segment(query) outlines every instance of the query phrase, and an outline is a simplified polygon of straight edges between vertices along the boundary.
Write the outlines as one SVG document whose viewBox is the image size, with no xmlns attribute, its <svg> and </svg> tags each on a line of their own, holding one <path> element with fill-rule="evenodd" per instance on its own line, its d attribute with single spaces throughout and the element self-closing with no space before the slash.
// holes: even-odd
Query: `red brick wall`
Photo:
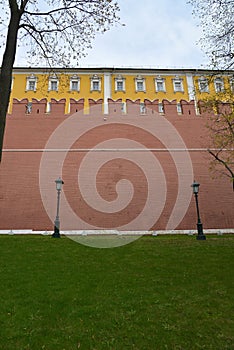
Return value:
<svg viewBox="0 0 234 350">
<path fill-rule="evenodd" d="M 130 115 L 120 115 L 119 103 L 115 106 L 114 101 L 110 101 L 110 111 L 115 111 L 111 116 L 107 116 L 106 120 L 102 117 L 84 115 L 79 122 L 80 128 L 87 127 L 87 131 L 71 146 L 74 151 L 68 153 L 63 164 L 62 174 L 64 182 L 63 191 L 72 209 L 85 222 L 80 227 L 69 225 L 63 229 L 82 229 L 87 228 L 91 225 L 103 228 L 115 228 L 126 224 L 136 218 L 143 209 L 147 198 L 147 180 L 142 169 L 133 162 L 121 158 L 116 152 L 111 160 L 97 172 L 96 183 L 97 189 L 103 198 L 111 203 L 117 198 L 116 185 L 121 179 L 129 179 L 134 187 L 133 198 L 125 208 L 112 213 L 106 213 L 90 207 L 83 198 L 77 183 L 77 175 L 80 165 L 86 154 L 85 149 L 92 149 L 95 145 L 108 139 L 123 138 L 136 141 L 146 147 L 156 149 L 165 148 L 159 140 L 142 128 L 137 130 L 131 123 L 122 126 L 121 121 L 134 123 L 134 118 L 141 118 L 146 126 L 153 129 L 155 121 L 151 109 L 146 116 L 134 116 L 134 107 L 139 106 L 139 100 L 135 104 L 128 100 Z M 53 226 L 53 221 L 48 215 L 41 199 L 39 181 L 39 169 L 43 150 L 48 140 L 55 130 L 68 116 L 63 115 L 64 102 L 57 104 L 57 113 L 45 114 L 44 109 L 47 103 L 43 100 L 35 102 L 36 110 L 40 109 L 40 113 L 25 116 L 25 101 L 15 101 L 12 115 L 8 116 L 7 121 L 3 156 L 0 175 L 0 229 L 22 229 L 51 230 Z M 184 115 L 178 115 L 175 111 L 175 103 L 170 104 L 167 100 L 165 111 L 170 111 L 160 118 L 166 118 L 178 131 L 190 152 L 194 173 L 194 177 L 200 184 L 199 202 L 202 221 L 205 228 L 234 228 L 234 217 L 233 213 L 234 199 L 231 185 L 226 178 L 212 179 L 209 169 L 209 155 L 205 150 L 208 144 L 208 133 L 205 127 L 206 119 L 195 115 L 194 102 L 182 101 Z M 161 165 L 166 179 L 167 189 L 165 205 L 160 216 L 152 226 L 153 229 L 165 229 L 175 203 L 178 189 L 178 180 L 176 167 L 169 153 L 156 150 L 151 152 Z M 191 197 L 186 214 L 181 222 L 175 229 L 196 229 L 195 199 Z M 54 196 L 53 201 L 56 206 L 55 177 L 48 184 L 48 200 Z M 101 114 L 101 101 L 97 101 L 98 109 Z M 137 156 L 145 158 L 145 154 L 139 151 Z M 94 156 L 94 168 L 98 160 L 98 156 Z M 141 226 L 133 229 L 144 229 L 144 221 Z M 157 174 L 155 174 L 155 186 L 157 187 Z M 61 216 L 64 206 L 61 202 Z M 186 191 L 192 191 L 189 185 Z M 77 135 L 81 132 L 77 128 Z M 150 160 L 147 166 L 151 167 Z M 75 102 L 73 101 L 72 113 Z M 78 148 L 84 150 L 78 152 Z M 56 154 L 53 161 L 56 162 Z M 89 102 L 94 105 L 94 101 Z M 157 105 L 156 101 L 153 106 Z"/>
</svg>

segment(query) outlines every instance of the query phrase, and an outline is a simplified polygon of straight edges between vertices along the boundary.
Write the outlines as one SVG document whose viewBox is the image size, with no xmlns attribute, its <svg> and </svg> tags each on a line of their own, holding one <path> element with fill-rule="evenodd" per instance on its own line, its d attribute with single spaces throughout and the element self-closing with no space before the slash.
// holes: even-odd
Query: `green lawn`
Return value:
<svg viewBox="0 0 234 350">
<path fill-rule="evenodd" d="M 7 350 L 41 349 L 52 350 L 71 350 L 84 349 L 100 350 L 111 349 L 115 350 L 136 349 L 145 350 L 170 349 L 210 349 L 215 350 L 234 349 L 234 235 L 208 236 L 206 241 L 197 241 L 194 236 L 170 236 L 144 237 L 128 245 L 110 249 L 97 249 L 78 244 L 66 237 L 57 240 L 47 236 L 15 236 L 0 236 L 0 297 L 1 301 L 0 316 L 0 349 Z"/>
</svg>

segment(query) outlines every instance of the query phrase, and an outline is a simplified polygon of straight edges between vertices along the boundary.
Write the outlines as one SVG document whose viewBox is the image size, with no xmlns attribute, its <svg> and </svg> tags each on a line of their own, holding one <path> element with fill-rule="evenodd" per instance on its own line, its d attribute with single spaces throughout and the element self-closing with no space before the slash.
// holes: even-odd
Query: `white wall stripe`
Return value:
<svg viewBox="0 0 234 350">
<path fill-rule="evenodd" d="M 80 149 L 4 149 L 1 151 L 6 152 L 58 152 L 146 152 L 150 151 L 157 152 L 208 152 L 207 148 L 172 148 L 168 149 L 164 148 L 124 148 L 120 149 L 112 148 L 99 148 L 101 149 L 94 148 L 96 149 L 88 148 L 82 148 Z M 230 148 L 232 149 L 224 149 L 221 151 L 233 151 L 234 149 Z M 214 151 L 218 151 L 221 149 L 217 149 L 211 148 L 209 150 Z"/>
</svg>

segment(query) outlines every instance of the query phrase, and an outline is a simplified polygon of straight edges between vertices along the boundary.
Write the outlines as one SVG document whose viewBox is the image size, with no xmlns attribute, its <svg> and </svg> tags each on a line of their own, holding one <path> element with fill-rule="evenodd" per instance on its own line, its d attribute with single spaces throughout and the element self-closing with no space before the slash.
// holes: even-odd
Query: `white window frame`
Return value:
<svg viewBox="0 0 234 350">
<path fill-rule="evenodd" d="M 155 91 L 158 92 L 166 92 L 165 79 L 160 77 L 156 77 L 155 80 Z M 162 89 L 160 89 L 158 88 L 158 84 L 162 84 Z"/>
<path fill-rule="evenodd" d="M 173 79 L 173 83 L 174 93 L 179 92 L 184 92 L 183 81 L 183 79 L 178 77 L 177 77 Z M 180 83 L 180 89 L 179 89 L 176 87 L 178 83 L 179 85 Z"/>
<path fill-rule="evenodd" d="M 209 86 L 208 79 L 206 78 L 199 78 L 198 81 L 199 92 L 202 93 L 207 92 L 208 94 L 209 90 Z"/>
<path fill-rule="evenodd" d="M 219 93 L 224 91 L 224 83 L 223 78 L 219 77 L 217 78 L 215 78 L 214 83 L 214 85 L 216 93 Z M 217 87 L 220 86 L 221 86 L 221 89 Z"/>
<path fill-rule="evenodd" d="M 94 75 L 90 78 L 90 89 L 91 93 L 93 91 L 100 92 L 101 90 L 101 78 L 97 75 L 96 74 Z M 94 90 L 94 84 L 97 83 L 98 83 L 98 89 L 95 88 Z"/>
<path fill-rule="evenodd" d="M 27 77 L 26 80 L 26 91 L 36 91 L 37 87 L 37 78 L 33 73 L 32 75 Z M 30 84 L 33 83 L 34 83 L 34 88 L 32 89 L 30 88 Z"/>
<path fill-rule="evenodd" d="M 57 76 L 55 75 L 51 76 L 50 75 L 49 80 L 48 91 L 58 91 L 59 87 L 59 80 Z M 53 83 L 56 83 L 56 89 L 52 89 Z"/>
<path fill-rule="evenodd" d="M 136 92 L 146 92 L 145 80 L 146 79 L 140 76 L 137 76 L 135 79 L 135 88 Z M 142 83 L 142 89 L 139 89 L 138 87 L 138 83 Z"/>
<path fill-rule="evenodd" d="M 74 75 L 70 77 L 70 91 L 78 91 L 79 93 L 80 89 L 80 78 L 76 75 Z M 73 83 L 77 83 L 77 88 L 73 88 Z"/>
<path fill-rule="evenodd" d="M 115 78 L 115 92 L 118 92 L 125 91 L 125 78 L 121 77 L 123 76 L 119 76 Z M 118 89 L 118 83 L 122 83 L 122 89 Z"/>
</svg>

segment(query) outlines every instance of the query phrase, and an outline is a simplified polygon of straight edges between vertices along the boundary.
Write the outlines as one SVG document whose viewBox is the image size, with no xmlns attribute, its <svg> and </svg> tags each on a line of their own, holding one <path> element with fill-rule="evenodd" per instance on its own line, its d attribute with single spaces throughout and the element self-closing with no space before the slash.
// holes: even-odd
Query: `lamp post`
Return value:
<svg viewBox="0 0 234 350">
<path fill-rule="evenodd" d="M 59 177 L 56 181 L 55 179 L 57 194 L 57 206 L 56 217 L 54 223 L 54 233 L 52 235 L 53 238 L 60 238 L 60 225 L 59 212 L 60 200 L 60 196 L 62 188 L 63 183 L 64 184 L 63 180 Z"/>
<path fill-rule="evenodd" d="M 196 238 L 198 239 L 196 240 L 206 240 L 206 237 L 203 232 L 203 226 L 201 222 L 199 210 L 198 201 L 198 196 L 199 188 L 200 184 L 195 181 L 194 181 L 192 185 L 191 186 L 193 189 L 193 193 L 195 197 L 196 204 L 197 216 L 198 219 L 197 224 L 197 230 L 198 234 Z"/>
</svg>

